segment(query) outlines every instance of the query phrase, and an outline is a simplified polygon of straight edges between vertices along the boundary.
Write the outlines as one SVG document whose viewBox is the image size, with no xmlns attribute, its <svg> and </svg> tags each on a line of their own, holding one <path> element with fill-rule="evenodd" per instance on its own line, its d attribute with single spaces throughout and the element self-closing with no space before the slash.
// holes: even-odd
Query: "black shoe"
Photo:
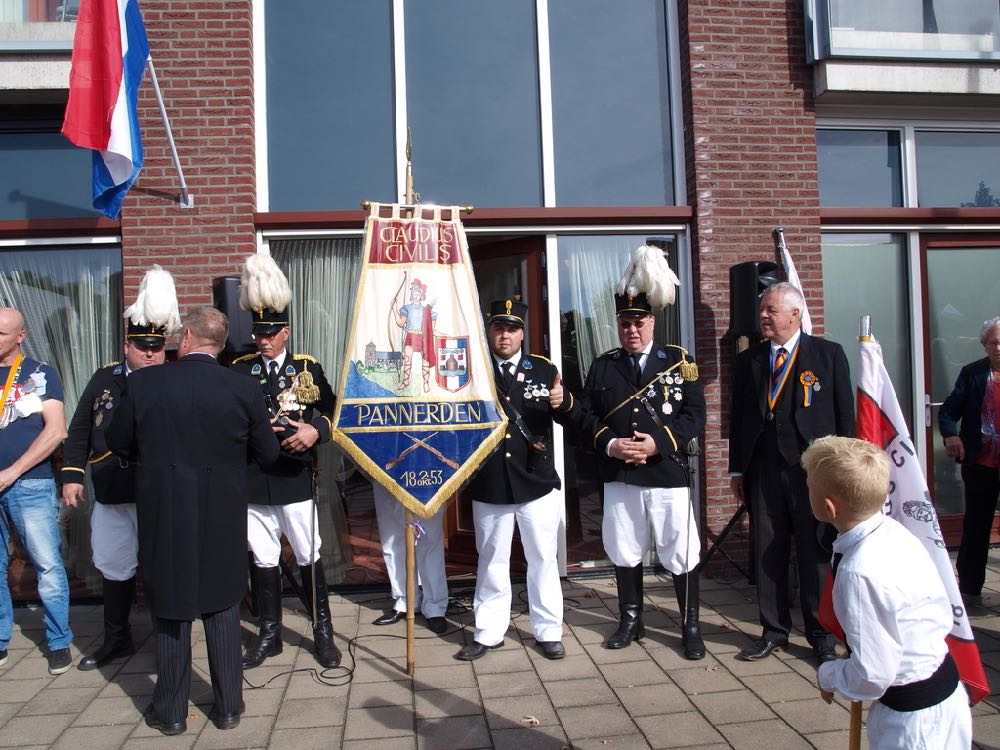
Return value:
<svg viewBox="0 0 1000 750">
<path fill-rule="evenodd" d="M 754 661 L 761 660 L 770 656 L 775 649 L 782 648 L 787 646 L 787 641 L 778 642 L 766 639 L 761 639 L 756 641 L 749 647 L 740 651 L 736 656 L 737 660 L 748 661 Z"/>
<path fill-rule="evenodd" d="M 814 654 L 820 664 L 831 661 L 835 661 L 839 658 L 833 645 L 825 644 L 813 648 Z"/>
<path fill-rule="evenodd" d="M 174 723 L 167 723 L 154 716 L 150 710 L 145 717 L 145 722 L 147 726 L 158 731 L 167 736 L 177 735 L 186 731 L 186 721 L 184 720 Z"/>
<path fill-rule="evenodd" d="M 684 649 L 684 655 L 687 660 L 699 660 L 704 658 L 706 654 L 706 650 L 702 636 L 699 622 L 696 620 L 690 620 L 682 626 L 682 645 Z"/>
<path fill-rule="evenodd" d="M 82 671 L 88 671 L 96 669 L 112 661 L 133 655 L 136 651 L 130 634 L 117 642 L 110 642 L 106 639 L 94 654 L 85 657 L 78 663 L 78 669 Z"/>
<path fill-rule="evenodd" d="M 216 728 L 223 731 L 236 728 L 240 723 L 242 712 L 236 712 L 227 714 L 213 714 L 211 719 Z"/>
<path fill-rule="evenodd" d="M 6 664 L 8 660 L 8 651 L 5 649 L 0 650 L 0 667 Z"/>
<path fill-rule="evenodd" d="M 281 654 L 283 649 L 283 644 L 281 639 L 282 625 L 281 582 L 279 567 L 255 567 L 253 573 L 258 605 L 259 633 L 249 641 L 242 660 L 243 670 L 253 669 L 261 665 L 265 659 Z"/>
<path fill-rule="evenodd" d="M 487 651 L 499 648 L 503 645 L 503 641 L 493 646 L 487 646 L 474 640 L 473 642 L 465 646 L 456 654 L 455 658 L 464 661 L 473 661 L 478 659 L 487 653 Z"/>
<path fill-rule="evenodd" d="M 332 625 L 328 622 L 321 622 L 313 629 L 314 643 L 314 654 L 317 662 L 325 669 L 330 669 L 341 665 L 342 653 L 333 641 L 333 634 Z"/>
<path fill-rule="evenodd" d="M 48 666 L 48 672 L 53 675 L 59 675 L 69 670 L 72 665 L 72 660 L 69 648 L 64 648 L 51 650 L 47 656 Z"/>
<path fill-rule="evenodd" d="M 406 618 L 406 613 L 395 610 L 387 610 L 373 621 L 372 624 L 376 626 L 383 626 L 392 625 Z"/>
<path fill-rule="evenodd" d="M 560 641 L 547 641 L 545 642 L 537 642 L 545 658 L 553 660 L 562 659 L 565 655 L 565 649 L 563 645 Z"/>
<path fill-rule="evenodd" d="M 426 620 L 426 625 L 429 630 L 437 635 L 442 635 L 447 631 L 448 627 L 447 620 L 443 617 L 428 617 Z"/>
</svg>

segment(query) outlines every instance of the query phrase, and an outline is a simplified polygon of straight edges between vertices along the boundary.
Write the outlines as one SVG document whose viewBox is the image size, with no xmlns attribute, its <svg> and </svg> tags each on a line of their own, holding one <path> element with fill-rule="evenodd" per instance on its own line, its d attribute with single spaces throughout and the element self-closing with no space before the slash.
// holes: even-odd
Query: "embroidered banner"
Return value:
<svg viewBox="0 0 1000 750">
<path fill-rule="evenodd" d="M 333 438 L 364 471 L 419 517 L 430 518 L 480 465 L 504 436 L 507 419 L 498 407 L 489 351 L 485 340 L 482 315 L 464 231 L 456 207 L 416 207 L 414 218 L 404 218 L 398 205 L 372 204 L 366 224 L 364 253 L 347 352 L 340 385 Z"/>
</svg>

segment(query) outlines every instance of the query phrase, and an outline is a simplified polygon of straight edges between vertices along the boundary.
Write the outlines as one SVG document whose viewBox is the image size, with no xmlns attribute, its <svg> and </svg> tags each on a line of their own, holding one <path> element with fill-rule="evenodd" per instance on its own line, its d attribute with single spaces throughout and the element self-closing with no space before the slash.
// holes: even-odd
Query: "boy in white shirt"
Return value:
<svg viewBox="0 0 1000 750">
<path fill-rule="evenodd" d="M 886 452 L 865 441 L 834 436 L 817 439 L 803 455 L 812 510 L 817 519 L 834 525 L 840 534 L 834 544 L 833 607 L 845 633 L 850 657 L 821 664 L 818 673 L 819 692 L 828 704 L 836 692 L 853 701 L 873 701 L 866 722 L 871 750 L 970 749 L 973 727 L 967 695 L 945 640 L 953 626 L 950 602 L 935 566 L 919 539 L 893 519 L 883 515 L 882 508 L 889 489 L 889 461 Z"/>
</svg>

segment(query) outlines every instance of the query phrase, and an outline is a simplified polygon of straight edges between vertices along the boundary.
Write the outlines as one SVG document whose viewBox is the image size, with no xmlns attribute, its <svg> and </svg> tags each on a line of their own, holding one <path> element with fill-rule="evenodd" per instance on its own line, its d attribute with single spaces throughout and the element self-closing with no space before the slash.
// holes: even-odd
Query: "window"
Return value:
<svg viewBox="0 0 1000 750">
<path fill-rule="evenodd" d="M 834 57 L 891 57 L 909 59 L 931 59 L 935 58 L 977 60 L 1000 58 L 1000 6 L 993 0 L 842 0 L 807 0 L 806 12 L 813 25 L 813 60 Z"/>
<path fill-rule="evenodd" d="M 865 207 L 903 207 L 903 189 L 900 142 L 900 132 L 895 130 L 822 129 L 817 132 L 817 153 L 820 188 L 820 202 L 822 206 Z"/>
<path fill-rule="evenodd" d="M 1000 132 L 950 132 L 917 130 L 916 135 L 916 151 L 919 205 L 923 207 L 1000 207 Z"/>
<path fill-rule="evenodd" d="M 98 216 L 92 205 L 92 151 L 71 145 L 55 127 L 53 130 L 0 130 L 0 191 L 0 220 L 48 219 Z"/>
</svg>

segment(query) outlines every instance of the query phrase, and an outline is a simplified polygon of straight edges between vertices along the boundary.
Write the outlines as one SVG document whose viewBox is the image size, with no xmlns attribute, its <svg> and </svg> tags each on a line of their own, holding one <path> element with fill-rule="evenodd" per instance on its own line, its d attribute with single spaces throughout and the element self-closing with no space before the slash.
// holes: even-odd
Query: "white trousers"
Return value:
<svg viewBox="0 0 1000 750">
<path fill-rule="evenodd" d="M 310 565 L 319 559 L 321 542 L 318 526 L 318 517 L 312 499 L 291 504 L 278 506 L 250 504 L 248 508 L 248 540 L 257 567 L 275 567 L 279 565 L 281 550 L 280 541 L 282 534 L 287 538 L 299 565 Z"/>
<path fill-rule="evenodd" d="M 427 618 L 444 616 L 447 610 L 449 595 L 445 566 L 443 520 L 441 511 L 429 519 L 417 519 L 423 531 L 415 541 L 415 559 L 417 582 L 415 611 L 419 611 Z M 403 612 L 407 611 L 406 588 L 406 508 L 399 502 L 381 485 L 373 482 L 373 496 L 382 550 L 396 611 Z"/>
<path fill-rule="evenodd" d="M 871 750 L 968 750 L 972 745 L 972 725 L 971 712 L 965 687 L 960 683 L 950 697 L 935 706 L 915 711 L 900 712 L 891 709 L 879 702 L 872 702 L 867 719 L 867 733 Z"/>
<path fill-rule="evenodd" d="M 138 563 L 138 537 L 136 503 L 108 504 L 94 502 L 91 520 L 91 542 L 94 565 L 101 573 L 104 578 L 115 581 L 126 581 L 135 576 Z"/>
<path fill-rule="evenodd" d="M 530 623 L 537 642 L 562 640 L 563 598 L 557 556 L 561 509 L 551 493 L 538 499 L 518 504 L 491 504 L 476 501 L 472 502 L 478 557 L 477 579 L 474 598 L 475 640 L 488 647 L 502 642 L 510 623 L 512 595 L 510 577 L 510 556 L 515 523 L 519 530 L 527 564 L 527 583 Z"/>
<path fill-rule="evenodd" d="M 642 487 L 616 482 L 604 484 L 604 505 L 602 535 L 605 550 L 614 565 L 622 567 L 634 567 L 642 562 L 643 557 L 654 545 L 660 562 L 672 574 L 684 574 L 695 568 L 700 560 L 700 541 L 696 519 L 690 500 L 690 491 L 687 487 L 675 488 Z"/>
</svg>

